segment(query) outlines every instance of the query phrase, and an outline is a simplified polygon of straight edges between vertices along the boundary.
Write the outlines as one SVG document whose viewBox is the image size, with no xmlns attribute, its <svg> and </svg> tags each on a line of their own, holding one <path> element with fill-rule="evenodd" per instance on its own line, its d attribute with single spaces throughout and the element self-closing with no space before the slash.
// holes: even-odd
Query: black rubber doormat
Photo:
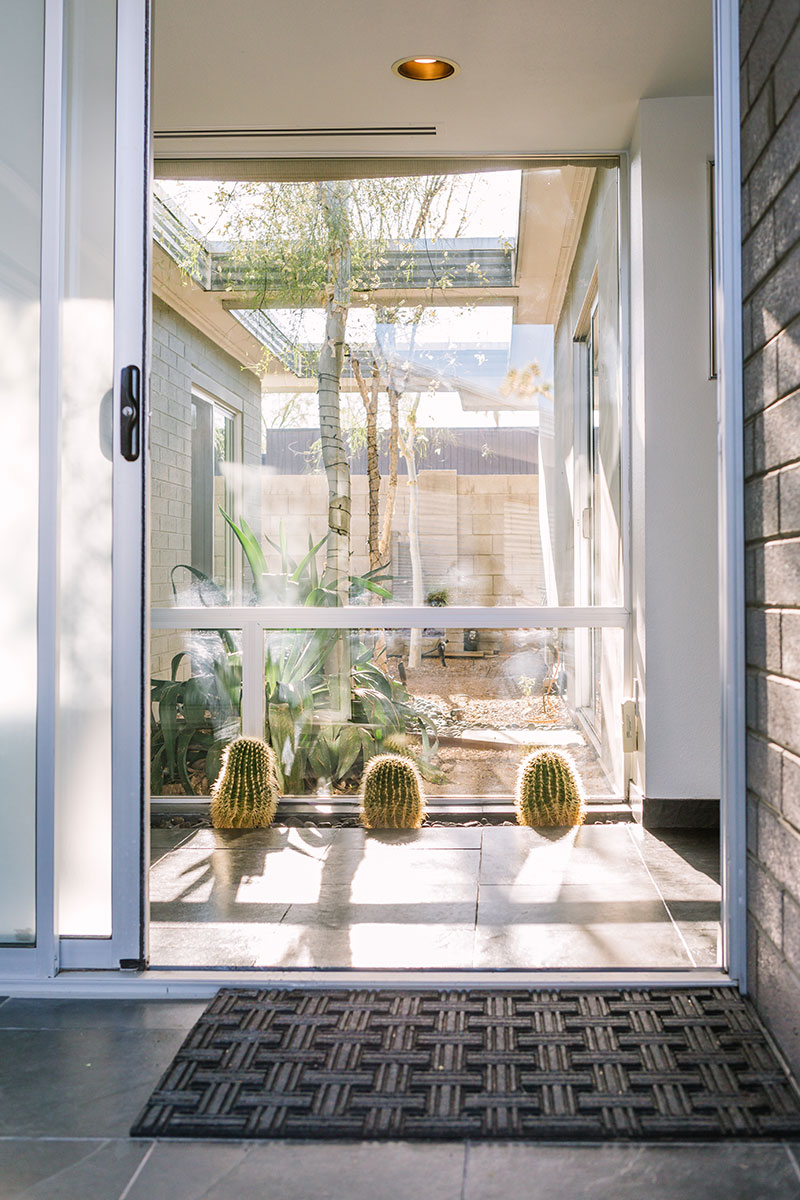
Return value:
<svg viewBox="0 0 800 1200">
<path fill-rule="evenodd" d="M 731 988 L 637 990 L 560 990 L 222 989 L 193 1028 L 132 1129 L 133 1136 L 211 1139 L 558 1139 L 583 1140 L 771 1138 L 800 1134 L 800 1104 L 796 1089 L 772 1051 L 751 1006 Z"/>
</svg>

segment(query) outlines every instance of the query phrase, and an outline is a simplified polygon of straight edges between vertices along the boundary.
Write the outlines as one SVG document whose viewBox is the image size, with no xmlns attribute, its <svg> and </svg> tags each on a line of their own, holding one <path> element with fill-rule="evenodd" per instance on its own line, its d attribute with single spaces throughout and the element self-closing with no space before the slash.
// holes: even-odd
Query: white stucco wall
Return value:
<svg viewBox="0 0 800 1200">
<path fill-rule="evenodd" d="M 634 780 L 648 798 L 719 798 L 720 784 L 717 536 L 716 384 L 708 380 L 708 289 L 707 162 L 713 155 L 713 112 L 711 96 L 642 100 L 631 152 L 632 555 L 632 600 L 634 611 L 634 673 L 642 683 L 641 750 L 634 758 Z"/>
</svg>

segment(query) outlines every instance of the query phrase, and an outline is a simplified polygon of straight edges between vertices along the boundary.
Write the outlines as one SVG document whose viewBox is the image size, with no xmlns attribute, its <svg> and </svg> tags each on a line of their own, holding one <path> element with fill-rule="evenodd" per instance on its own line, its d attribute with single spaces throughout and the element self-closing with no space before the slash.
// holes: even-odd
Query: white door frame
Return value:
<svg viewBox="0 0 800 1200">
<path fill-rule="evenodd" d="M 145 770 L 149 730 L 145 686 L 148 675 L 147 653 L 148 549 L 145 483 L 148 439 L 147 396 L 150 296 L 150 246 L 149 27 L 149 0 L 122 0 L 117 7 L 116 145 L 114 269 L 114 377 L 112 641 L 112 901 L 112 933 L 110 938 L 60 938 L 59 946 L 60 967 L 132 967 L 143 964 L 147 882 L 145 864 L 149 859 L 149 824 L 146 820 Z M 136 461 L 127 461 L 122 455 L 119 426 L 122 369 L 132 364 L 140 371 L 139 453 Z M 144 234 L 144 245 L 130 231 Z"/>
<path fill-rule="evenodd" d="M 716 187 L 715 207 L 716 223 L 717 318 L 718 412 L 721 741 L 722 924 L 723 962 L 743 992 L 747 989 L 746 802 L 745 735 L 745 642 L 744 493 L 742 347 L 740 100 L 739 49 L 739 8 L 737 0 L 714 0 L 714 96 Z"/>
<path fill-rule="evenodd" d="M 354 983 L 373 978 L 369 972 L 272 972 L 108 974 L 108 967 L 141 957 L 146 881 L 147 832 L 144 821 L 143 765 L 147 748 L 147 729 L 143 720 L 148 624 L 145 565 L 115 561 L 114 732 L 117 738 L 114 763 L 113 887 L 114 925 L 112 939 L 97 939 L 91 963 L 89 939 L 61 945 L 61 966 L 105 967 L 106 971 L 55 976 L 60 949 L 44 918 L 55 909 L 52 786 L 55 680 L 46 673 L 58 656 L 49 614 L 56 614 L 57 579 L 40 575 L 40 622 L 42 654 L 39 739 L 40 795 L 37 816 L 37 949 L 4 951 L 1 988 L 10 993 L 80 995 L 210 995 L 226 978 L 328 983 L 339 977 Z M 719 410 L 720 588 L 722 719 L 723 940 L 726 971 L 635 972 L 639 985 L 729 983 L 746 988 L 744 594 L 741 297 L 738 0 L 714 0 L 716 208 L 717 229 Z M 147 0 L 126 0 L 120 7 L 118 37 L 126 40 L 118 84 L 119 148 L 142 164 L 139 187 L 130 188 L 130 174 L 118 180 L 116 314 L 119 330 L 115 348 L 116 389 L 122 364 L 139 363 L 146 379 L 149 228 L 144 247 L 126 231 L 139 227 L 147 207 L 147 143 L 142 108 L 142 80 L 148 76 Z M 60 114 L 60 0 L 47 0 L 45 116 L 45 149 L 58 141 Z M 468 973 L 471 980 L 507 985 L 564 983 L 571 986 L 630 985 L 631 972 Z M 137 480 L 115 507 L 115 537 L 128 538 L 131 530 L 145 529 L 145 472 L 127 463 Z M 42 247 L 58 262 L 57 224 L 45 198 Z M 435 984 L 467 977 L 464 972 L 402 973 L 405 982 Z M 42 336 L 53 329 L 52 288 L 59 281 L 43 277 Z M 52 466 L 57 441 L 52 428 L 42 432 L 42 470 Z M 53 515 L 54 474 L 43 485 L 43 516 Z M 56 527 L 45 522 L 40 541 L 44 560 Z M 56 168 L 45 156 L 45 180 Z M 48 366 L 51 390 L 57 377 Z"/>
<path fill-rule="evenodd" d="M 62 267 L 64 244 L 63 180 L 66 163 L 63 131 L 65 14 L 63 0 L 45 0 L 42 168 L 38 596 L 36 871 L 36 946 L 0 948 L 0 975 L 7 990 L 30 991 L 32 983 L 54 982 L 58 971 L 73 966 L 119 969 L 121 959 L 138 962 L 142 959 L 143 903 L 139 884 L 148 847 L 143 844 L 144 777 L 147 729 L 143 723 L 145 665 L 141 655 L 148 618 L 143 606 L 145 533 L 146 399 L 141 397 L 139 458 L 130 463 L 122 456 L 119 429 L 121 367 L 134 364 L 145 381 L 149 302 L 149 147 L 147 97 L 149 78 L 149 0 L 124 0 L 117 4 L 117 56 L 114 302 L 114 402 L 112 616 L 115 632 L 112 656 L 112 936 L 105 938 L 59 938 L 59 881 L 55 771 L 59 684 L 59 511 Z M 130 230 L 142 231 L 145 239 L 131 236 Z"/>
<path fill-rule="evenodd" d="M 699 986 L 703 980 L 730 983 L 746 991 L 746 868 L 744 606 L 743 438 L 742 407 L 740 159 L 739 76 L 739 12 L 737 0 L 714 0 L 714 86 L 716 182 L 717 278 L 721 303 L 717 304 L 719 441 L 718 445 L 720 614 L 720 668 L 722 736 L 721 817 L 723 901 L 721 914 L 723 966 L 720 970 L 636 973 L 638 981 L 656 985 L 679 981 Z M 498 627 L 509 622 L 548 624 L 548 613 L 483 611 L 479 624 Z M 626 584 L 625 609 L 612 611 L 593 610 L 591 617 L 598 625 L 616 625 L 629 607 L 629 556 L 623 558 Z M 331 615 L 306 618 L 306 624 L 325 623 L 342 627 L 350 623 L 345 610 L 328 610 Z M 199 977 L 191 972 L 170 972 L 174 987 L 203 990 Z M 306 982 L 320 975 L 275 971 L 258 976 Z M 562 982 L 590 984 L 600 979 L 588 973 L 565 972 Z M 630 982 L 631 972 L 604 972 L 602 978 Z M 537 981 L 559 982 L 561 972 L 534 973 Z M 574 608 L 572 616 L 575 627 L 585 623 L 589 613 Z M 621 285 L 621 309 L 627 315 L 627 289 Z M 628 231 L 622 230 L 620 255 L 628 249 Z M 388 609 L 382 624 L 392 625 L 397 619 Z M 417 619 L 409 609 L 402 618 L 405 625 Z M 624 320 L 621 329 L 624 347 L 630 346 Z M 285 622 L 286 613 L 271 614 L 276 624 Z M 623 420 L 623 439 L 629 452 L 629 433 Z M 624 548 L 629 549 L 629 529 L 623 528 Z M 243 981 L 243 972 L 231 972 L 231 978 Z M 429 974 L 421 973 L 416 978 L 433 982 Z M 624 508 L 629 517 L 629 496 L 624 497 Z M 151 971 L 149 986 L 159 986 Z M 527 973 L 513 972 L 518 982 Z M 254 712 L 257 706 L 255 693 L 251 701 Z M 324 973 L 331 980 L 336 972 Z"/>
</svg>

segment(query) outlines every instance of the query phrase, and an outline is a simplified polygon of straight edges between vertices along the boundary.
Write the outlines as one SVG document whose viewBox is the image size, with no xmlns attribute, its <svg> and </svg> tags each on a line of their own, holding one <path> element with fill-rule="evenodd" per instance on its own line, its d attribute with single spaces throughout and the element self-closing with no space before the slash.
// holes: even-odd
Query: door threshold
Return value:
<svg viewBox="0 0 800 1200">
<path fill-rule="evenodd" d="M 54 978 L 43 980 L 12 978 L 0 979 L 0 995 L 21 997 L 63 999 L 201 1000 L 210 998 L 222 987 L 309 987 L 322 989 L 330 986 L 413 988 L 517 988 L 622 989 L 736 987 L 738 983 L 723 970 L 714 968 L 648 970 L 628 969 L 538 970 L 503 969 L 417 970 L 334 968 L 258 969 L 248 968 L 164 969 L 154 968 L 139 972 L 63 971 Z"/>
<path fill-rule="evenodd" d="M 516 823 L 516 809 L 512 800 L 498 799 L 481 800 L 467 797 L 429 797 L 426 806 L 427 823 L 422 829 L 442 824 L 463 824 L 469 822 L 500 824 L 508 822 Z M 357 820 L 360 813 L 360 803 L 357 798 L 309 799 L 293 797 L 282 801 L 275 819 L 275 825 L 306 819 L 318 821 L 322 825 L 336 825 L 340 819 Z M 161 821 L 179 818 L 186 820 L 210 820 L 210 800 L 186 798 L 151 800 L 151 816 Z M 632 823 L 635 818 L 630 803 L 614 797 L 603 797 L 585 801 L 584 824 L 616 822 Z M 186 826 L 188 832 L 193 832 L 192 826 Z"/>
</svg>

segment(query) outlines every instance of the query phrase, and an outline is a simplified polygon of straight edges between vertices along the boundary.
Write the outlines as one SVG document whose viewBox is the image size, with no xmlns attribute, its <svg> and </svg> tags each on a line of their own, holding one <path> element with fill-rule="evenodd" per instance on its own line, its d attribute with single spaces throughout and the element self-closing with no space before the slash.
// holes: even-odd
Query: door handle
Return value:
<svg viewBox="0 0 800 1200">
<path fill-rule="evenodd" d="M 122 455 L 126 460 L 132 462 L 138 460 L 140 444 L 140 419 L 141 409 L 140 386 L 140 368 L 134 364 L 123 368 L 121 374 L 120 418 L 120 447 Z"/>
</svg>

